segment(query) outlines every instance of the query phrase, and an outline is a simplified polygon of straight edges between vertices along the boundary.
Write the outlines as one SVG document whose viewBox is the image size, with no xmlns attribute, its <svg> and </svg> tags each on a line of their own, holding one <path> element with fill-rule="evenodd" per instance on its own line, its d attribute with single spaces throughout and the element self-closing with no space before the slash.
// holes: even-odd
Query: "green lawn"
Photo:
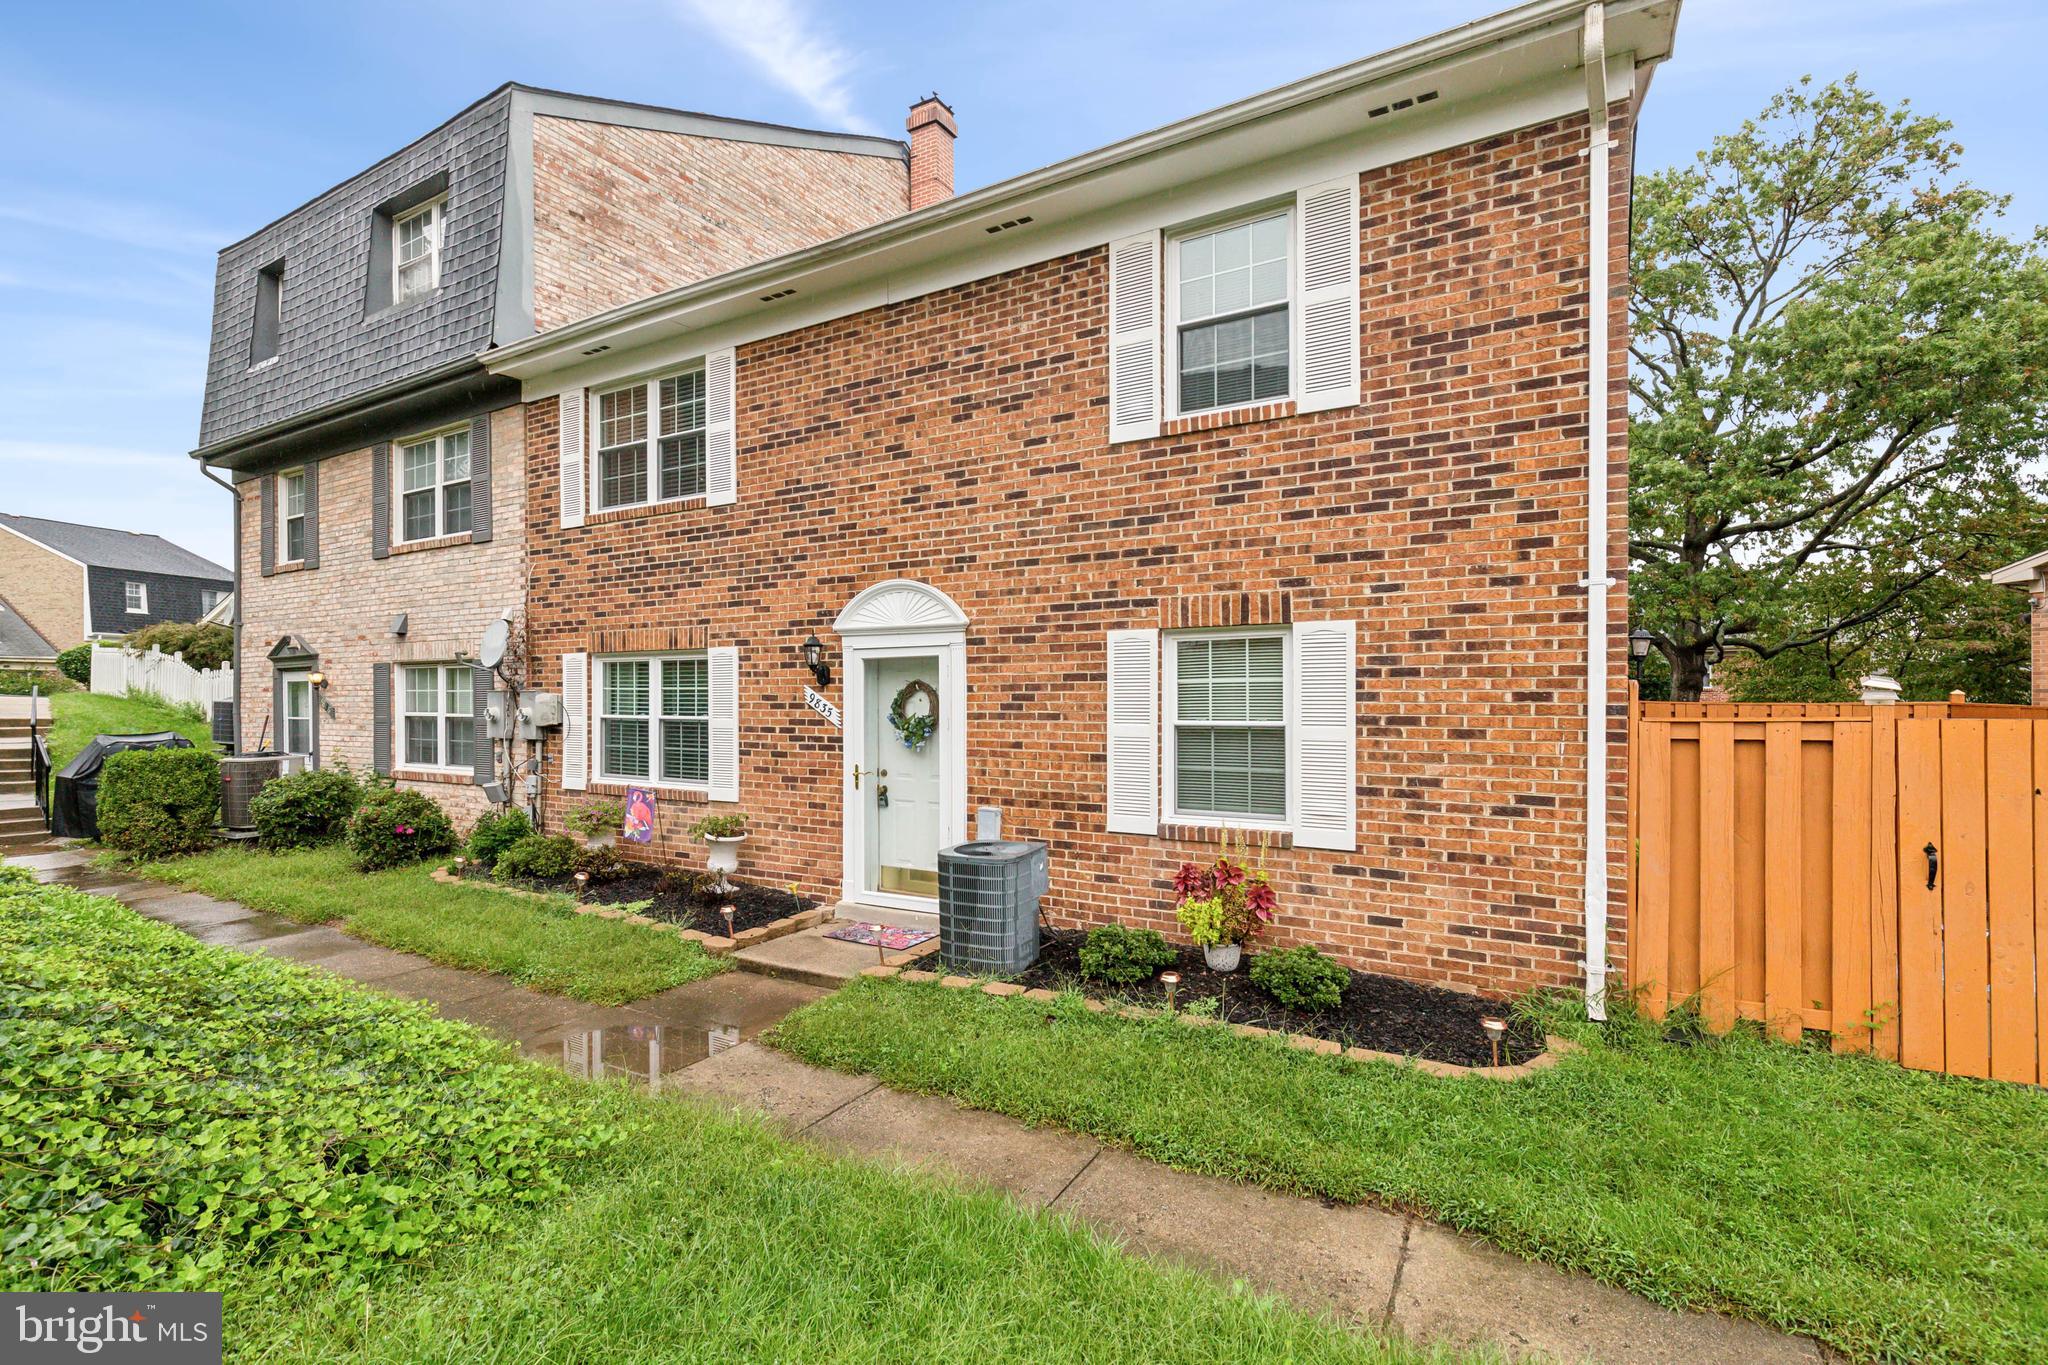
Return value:
<svg viewBox="0 0 2048 1365">
<path fill-rule="evenodd" d="M 0 882 L 0 1172 L 0 1223 L 10 1239 L 0 1285 L 11 1290 L 169 1283 L 223 1291 L 226 1357 L 239 1362 L 734 1361 L 1397 1361 L 1440 1359 L 1193 1275 L 1125 1256 L 1063 1218 L 797 1146 L 758 1124 L 643 1091 L 571 1081 L 419 1006 L 360 990 L 288 962 L 206 946 L 95 896 Z"/>
<path fill-rule="evenodd" d="M 1722 1308 L 1821 1339 L 1861 1359 L 2036 1361 L 2048 1333 L 2048 1092 L 1907 1071 L 1882 1061 L 1785 1046 L 1745 1035 L 1687 1046 L 1661 1042 L 1635 1018 L 1574 1027 L 1586 1050 L 1520 1083 L 1434 1078 L 1411 1068 L 1330 1059 L 1208 1028 L 1089 1014 L 1072 996 L 1052 1005 L 897 981 L 862 980 L 784 1020 L 773 1041 L 796 1057 L 1031 1120 L 1085 1131 L 1178 1167 L 1344 1201 L 1383 1200 L 1484 1235 L 1509 1250 L 1590 1273 L 1673 1306 Z"/>
<path fill-rule="evenodd" d="M 213 748 L 209 721 L 195 708 L 177 708 L 145 695 L 113 696 L 82 691 L 61 693 L 47 699 L 52 711 L 47 739 L 54 768 L 60 771 L 96 734 L 149 733 L 175 729 L 201 748 Z"/>
<path fill-rule="evenodd" d="M 499 974 L 537 990 L 603 1004 L 620 1004 L 727 970 L 729 964 L 676 934 L 572 912 L 565 896 L 543 900 L 483 885 L 434 881 L 427 863 L 367 874 L 357 870 L 345 849 L 329 848 L 274 854 L 250 848 L 230 848 L 161 863 L 121 864 L 136 873 L 307 923 L 339 922 L 349 933 L 388 947 L 419 954 L 444 965 Z"/>
</svg>

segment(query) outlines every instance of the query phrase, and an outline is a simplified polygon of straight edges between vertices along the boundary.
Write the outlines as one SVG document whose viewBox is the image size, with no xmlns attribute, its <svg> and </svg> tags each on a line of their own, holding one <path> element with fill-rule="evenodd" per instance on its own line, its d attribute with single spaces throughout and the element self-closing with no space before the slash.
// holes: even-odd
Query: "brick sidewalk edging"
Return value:
<svg viewBox="0 0 2048 1365">
<path fill-rule="evenodd" d="M 1472 1067 L 1430 1059 L 1349 1046 L 1304 1034 L 1291 1034 L 1244 1024 L 1229 1024 L 1229 1029 L 1242 1036 L 1284 1038 L 1290 1046 L 1322 1055 L 1340 1056 L 1361 1061 L 1379 1061 L 1414 1067 L 1441 1078 L 1470 1076 L 1501 1081 L 1517 1080 L 1555 1065 L 1560 1057 L 1578 1050 L 1579 1044 L 1555 1035 L 1545 1035 L 1546 1050 L 1525 1062 L 1504 1066 Z M 973 979 L 888 965 L 865 967 L 861 975 L 882 979 L 894 978 L 915 983 L 935 983 L 950 989 L 975 990 L 996 997 L 1018 996 L 1047 1003 L 1058 998 L 1056 993 L 1042 988 L 1026 989 L 1013 983 L 996 981 L 980 982 Z M 1085 1007 L 1094 1012 L 1114 1012 L 1127 1019 L 1158 1018 L 1167 1012 L 1130 1005 L 1118 1007 L 1084 996 Z M 1191 1026 L 1226 1026 L 1210 1016 L 1174 1011 L 1178 1021 Z"/>
<path fill-rule="evenodd" d="M 740 931 L 730 937 L 679 927 L 671 922 L 609 906 L 576 902 L 569 907 L 577 914 L 618 921 L 660 932 L 672 933 L 700 944 L 712 955 L 721 956 L 828 922 L 835 918 L 832 907 L 820 905 L 760 926 Z M 569 893 L 544 892 L 492 882 L 485 884 L 492 890 L 542 900 Z M 461 877 L 444 867 L 436 867 L 431 874 L 434 880 L 451 885 L 479 885 L 476 879 Z"/>
</svg>

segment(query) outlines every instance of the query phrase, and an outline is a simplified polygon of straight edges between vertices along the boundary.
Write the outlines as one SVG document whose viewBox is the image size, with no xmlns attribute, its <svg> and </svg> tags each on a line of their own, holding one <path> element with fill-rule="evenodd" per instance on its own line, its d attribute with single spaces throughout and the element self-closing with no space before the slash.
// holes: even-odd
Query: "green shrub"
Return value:
<svg viewBox="0 0 2048 1365">
<path fill-rule="evenodd" d="M 563 818 L 563 827 L 589 841 L 608 834 L 616 836 L 620 833 L 624 818 L 624 808 L 619 801 L 607 799 L 598 799 L 569 811 Z"/>
<path fill-rule="evenodd" d="M 122 638 L 122 645 L 145 652 L 153 647 L 165 654 L 182 654 L 184 662 L 196 669 L 215 669 L 232 659 L 234 642 L 232 629 L 224 625 L 175 622 L 161 622 L 138 629 Z"/>
<path fill-rule="evenodd" d="M 542 880 L 569 875 L 573 869 L 578 848 L 574 841 L 564 835 L 529 834 L 509 846 L 499 856 L 495 870 L 500 877 Z"/>
<path fill-rule="evenodd" d="M 20 866 L 0 864 L 0 893 L 10 888 L 37 885 L 37 879 L 32 869 Z"/>
<path fill-rule="evenodd" d="M 0 1208 L 7 1211 L 6 1289 L 213 1288 L 248 1264 L 288 1281 L 339 1283 L 374 1274 L 441 1245 L 487 1236 L 513 1208 L 557 1200 L 569 1169 L 621 1137 L 599 1112 L 600 1098 L 516 1061 L 504 1046 L 410 1005 L 278 959 L 203 945 L 108 900 L 57 887 L 17 886 L 0 877 L 0 1011 L 8 1041 L 0 1056 Z"/>
<path fill-rule="evenodd" d="M 55 661 L 57 668 L 65 677 L 82 686 L 89 686 L 91 675 L 92 651 L 95 646 L 89 643 L 83 643 L 57 653 Z"/>
<path fill-rule="evenodd" d="M 471 859 L 487 867 L 494 866 L 505 850 L 533 833 L 531 822 L 523 811 L 513 808 L 502 811 L 489 811 L 479 818 L 467 841 L 466 852 Z"/>
<path fill-rule="evenodd" d="M 577 849 L 573 861 L 573 871 L 585 873 L 591 883 L 609 882 L 623 879 L 634 869 L 620 854 L 614 846 L 602 846 L 587 846 Z"/>
<path fill-rule="evenodd" d="M 349 823 L 365 797 L 361 785 L 350 771 L 340 770 L 310 770 L 269 781 L 251 804 L 251 815 L 263 847 L 276 851 L 310 847 L 332 842 L 347 835 Z"/>
<path fill-rule="evenodd" d="M 1079 952 L 1081 971 L 1088 979 L 1126 985 L 1146 980 L 1175 961 L 1177 953 L 1157 931 L 1111 925 L 1091 929 Z"/>
<path fill-rule="evenodd" d="M 744 811 L 706 815 L 694 823 L 689 830 L 692 836 L 699 838 L 732 838 L 746 835 L 747 816 Z"/>
<path fill-rule="evenodd" d="M 46 696 L 59 693 L 78 691 L 77 686 L 61 672 L 44 669 L 14 668 L 0 668 L 0 695 L 15 696 L 26 696 L 35 690 Z"/>
<path fill-rule="evenodd" d="M 1252 958 L 1249 969 L 1251 980 L 1280 1003 L 1291 1008 L 1312 1011 L 1332 1009 L 1340 1003 L 1342 994 L 1350 979 L 1348 971 L 1313 947 L 1305 945 L 1287 949 L 1265 951 Z"/>
<path fill-rule="evenodd" d="M 367 793 L 349 826 L 349 846 L 363 870 L 376 870 L 414 862 L 452 851 L 458 842 L 452 823 L 440 806 L 426 796 L 412 790 L 390 789 Z"/>
<path fill-rule="evenodd" d="M 145 860 L 162 860 L 199 851 L 213 844 L 220 802 L 219 761 L 212 753 L 196 748 L 162 748 L 114 753 L 104 763 L 96 810 L 102 844 Z"/>
</svg>

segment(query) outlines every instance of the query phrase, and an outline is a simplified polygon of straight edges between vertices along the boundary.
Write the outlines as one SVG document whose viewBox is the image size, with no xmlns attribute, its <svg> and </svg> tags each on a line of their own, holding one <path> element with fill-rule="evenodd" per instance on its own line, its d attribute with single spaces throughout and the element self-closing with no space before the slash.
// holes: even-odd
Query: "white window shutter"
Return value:
<svg viewBox="0 0 2048 1365">
<path fill-rule="evenodd" d="M 584 454 L 586 427 L 583 390 L 578 389 L 561 393 L 558 402 L 559 500 L 561 526 L 566 527 L 582 526 L 585 518 L 587 480 Z"/>
<path fill-rule="evenodd" d="M 1359 404 L 1359 261 L 1358 180 L 1356 174 L 1305 188 L 1298 193 L 1297 299 L 1299 304 L 1297 410 L 1305 413 Z"/>
<path fill-rule="evenodd" d="M 1109 312 L 1109 440 L 1113 443 L 1158 436 L 1162 407 L 1161 380 L 1161 234 L 1153 231 L 1113 241 L 1109 248 Z"/>
<path fill-rule="evenodd" d="M 1350 851 L 1356 848 L 1357 727 L 1355 622 L 1347 619 L 1297 623 L 1294 628 L 1296 663 L 1296 814 L 1293 831 L 1296 846 Z"/>
<path fill-rule="evenodd" d="M 736 352 L 729 348 L 709 354 L 706 359 L 706 425 L 705 438 L 707 506 L 731 505 L 737 498 L 736 443 Z"/>
<path fill-rule="evenodd" d="M 734 802 L 739 800 L 739 742 L 738 707 L 739 677 L 738 650 L 733 647 L 713 647 L 708 650 L 709 698 L 709 798 L 714 801 Z"/>
<path fill-rule="evenodd" d="M 1160 639 L 1157 629 L 1110 630 L 1107 637 L 1107 706 L 1108 710 L 1106 828 L 1109 832 L 1158 835 L 1159 732 L 1158 673 Z"/>
<path fill-rule="evenodd" d="M 587 788 L 589 776 L 590 741 L 589 724 L 589 666 L 587 653 L 564 653 L 562 660 L 562 701 L 563 711 L 562 748 L 562 785 L 565 790 L 580 791 Z"/>
</svg>

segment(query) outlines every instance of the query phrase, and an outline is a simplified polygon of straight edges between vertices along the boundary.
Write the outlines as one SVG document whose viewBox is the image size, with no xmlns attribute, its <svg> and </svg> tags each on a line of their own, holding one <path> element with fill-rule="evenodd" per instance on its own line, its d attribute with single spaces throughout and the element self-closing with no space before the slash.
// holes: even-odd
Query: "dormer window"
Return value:
<svg viewBox="0 0 2048 1365">
<path fill-rule="evenodd" d="M 252 368 L 276 359 L 280 350 L 284 262 L 279 260 L 257 272 L 254 316 L 252 325 L 250 363 Z"/>
<path fill-rule="evenodd" d="M 392 218 L 392 302 L 402 304 L 430 293 L 439 285 L 445 199 L 435 199 Z"/>
</svg>

